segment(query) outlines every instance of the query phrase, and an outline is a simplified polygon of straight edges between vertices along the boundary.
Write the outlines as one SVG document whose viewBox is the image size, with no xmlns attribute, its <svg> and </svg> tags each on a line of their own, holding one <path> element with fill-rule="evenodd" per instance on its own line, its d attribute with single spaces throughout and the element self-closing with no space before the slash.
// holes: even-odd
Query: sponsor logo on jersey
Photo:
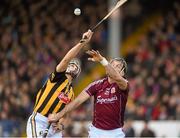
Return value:
<svg viewBox="0 0 180 138">
<path fill-rule="evenodd" d="M 113 103 L 117 100 L 118 100 L 117 96 L 115 94 L 113 97 L 109 98 L 103 98 L 100 96 L 97 97 L 97 103 L 104 104 L 102 103 L 107 103 L 105 104 L 109 103 Z"/>
</svg>

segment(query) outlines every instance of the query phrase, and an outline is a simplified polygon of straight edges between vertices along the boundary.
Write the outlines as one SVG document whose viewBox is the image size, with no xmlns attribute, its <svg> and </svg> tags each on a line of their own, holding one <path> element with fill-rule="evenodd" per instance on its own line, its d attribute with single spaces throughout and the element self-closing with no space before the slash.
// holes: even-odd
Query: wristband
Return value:
<svg viewBox="0 0 180 138">
<path fill-rule="evenodd" d="M 109 64 L 107 60 L 105 59 L 107 58 L 103 58 L 100 62 L 103 66 L 107 66 Z"/>
</svg>

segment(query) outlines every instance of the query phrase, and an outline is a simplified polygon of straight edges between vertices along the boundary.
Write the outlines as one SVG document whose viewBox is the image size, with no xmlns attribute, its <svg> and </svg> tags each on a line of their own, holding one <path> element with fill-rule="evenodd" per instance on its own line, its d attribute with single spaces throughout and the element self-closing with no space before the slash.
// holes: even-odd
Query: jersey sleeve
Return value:
<svg viewBox="0 0 180 138">
<path fill-rule="evenodd" d="M 98 89 L 100 85 L 100 81 L 96 81 L 92 83 L 87 86 L 83 91 L 87 92 L 90 96 L 94 96 L 96 94 L 97 90 Z"/>
<path fill-rule="evenodd" d="M 67 78 L 65 74 L 65 70 L 64 72 L 57 72 L 55 68 L 54 72 L 52 72 L 49 76 L 50 81 L 52 82 L 56 82 L 61 80 L 62 81 L 66 80 Z"/>
</svg>

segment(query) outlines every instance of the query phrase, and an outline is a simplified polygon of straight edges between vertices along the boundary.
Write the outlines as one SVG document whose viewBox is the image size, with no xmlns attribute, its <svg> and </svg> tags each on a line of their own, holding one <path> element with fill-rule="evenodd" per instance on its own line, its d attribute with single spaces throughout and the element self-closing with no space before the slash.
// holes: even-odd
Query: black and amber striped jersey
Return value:
<svg viewBox="0 0 180 138">
<path fill-rule="evenodd" d="M 56 113 L 62 110 L 65 106 L 67 104 L 72 100 L 74 99 L 74 93 L 72 87 L 72 86 L 69 82 L 66 76 L 65 77 L 65 72 L 57 72 L 55 71 L 51 73 L 48 79 L 41 89 L 40 89 L 38 93 L 37 92 L 36 100 L 34 108 L 34 112 L 38 112 L 47 117 L 49 113 Z"/>
</svg>

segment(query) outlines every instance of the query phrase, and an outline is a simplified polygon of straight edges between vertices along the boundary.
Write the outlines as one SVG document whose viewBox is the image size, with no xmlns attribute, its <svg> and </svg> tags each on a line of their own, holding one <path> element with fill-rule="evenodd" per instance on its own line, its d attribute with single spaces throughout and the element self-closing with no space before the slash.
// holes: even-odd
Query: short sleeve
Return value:
<svg viewBox="0 0 180 138">
<path fill-rule="evenodd" d="M 67 79 L 66 74 L 65 76 L 65 71 L 63 72 L 57 72 L 55 68 L 54 72 L 52 72 L 49 76 L 49 78 L 51 82 L 63 81 Z"/>
<path fill-rule="evenodd" d="M 94 96 L 96 94 L 97 90 L 99 87 L 102 81 L 101 80 L 97 80 L 99 81 L 96 81 L 88 85 L 83 91 L 87 92 L 90 96 Z"/>
</svg>

